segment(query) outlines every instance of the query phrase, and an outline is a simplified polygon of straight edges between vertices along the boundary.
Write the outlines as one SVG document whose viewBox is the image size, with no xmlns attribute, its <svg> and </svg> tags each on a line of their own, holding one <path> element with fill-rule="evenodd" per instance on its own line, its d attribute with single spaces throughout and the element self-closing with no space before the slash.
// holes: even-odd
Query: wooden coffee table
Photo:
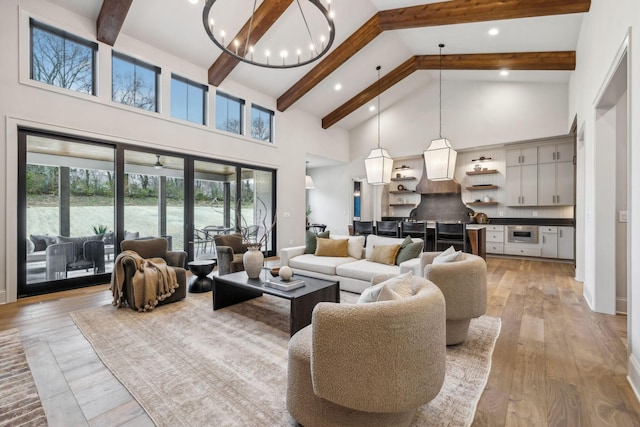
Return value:
<svg viewBox="0 0 640 427">
<path fill-rule="evenodd" d="M 219 276 L 213 276 L 213 311 L 261 296 L 263 293 L 290 300 L 290 336 L 292 336 L 299 330 L 311 323 L 313 309 L 318 302 L 340 302 L 340 296 L 339 281 L 318 279 L 295 274 L 294 278 L 304 280 L 305 286 L 289 291 L 284 291 L 265 286 L 268 271 L 262 272 L 259 279 L 249 279 L 245 271 Z"/>
</svg>

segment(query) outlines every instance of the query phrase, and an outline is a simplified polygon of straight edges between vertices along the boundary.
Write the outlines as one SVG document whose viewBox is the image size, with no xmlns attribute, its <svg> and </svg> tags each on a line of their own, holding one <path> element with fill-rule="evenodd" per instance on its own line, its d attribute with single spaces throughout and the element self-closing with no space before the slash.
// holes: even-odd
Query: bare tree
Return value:
<svg viewBox="0 0 640 427">
<path fill-rule="evenodd" d="M 260 117 L 255 117 L 252 121 L 251 132 L 251 136 L 254 138 L 265 141 L 270 141 L 270 127 L 266 121 Z"/>
<path fill-rule="evenodd" d="M 45 83 L 86 93 L 93 93 L 93 49 L 60 36 L 37 28 L 33 28 L 32 79 Z"/>
</svg>

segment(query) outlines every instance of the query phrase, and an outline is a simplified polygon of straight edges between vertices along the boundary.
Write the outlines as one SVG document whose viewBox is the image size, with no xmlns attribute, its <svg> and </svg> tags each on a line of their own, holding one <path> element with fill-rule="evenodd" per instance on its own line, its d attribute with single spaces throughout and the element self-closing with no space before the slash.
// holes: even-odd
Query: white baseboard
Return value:
<svg viewBox="0 0 640 427">
<path fill-rule="evenodd" d="M 640 401 L 640 364 L 633 354 L 630 354 L 629 359 L 628 370 L 628 374 L 627 379 L 638 400 Z"/>
<path fill-rule="evenodd" d="M 0 304 L 6 304 L 7 302 L 7 294 L 5 290 L 1 290 L 3 291 L 0 291 Z"/>
<path fill-rule="evenodd" d="M 588 290 L 587 286 L 583 286 L 583 296 L 585 299 L 585 301 L 590 309 L 595 312 L 595 305 L 593 299 L 593 297 Z"/>
<path fill-rule="evenodd" d="M 626 315 L 627 313 L 628 307 L 628 303 L 626 298 L 616 298 L 616 313 L 618 314 L 622 314 Z"/>
</svg>

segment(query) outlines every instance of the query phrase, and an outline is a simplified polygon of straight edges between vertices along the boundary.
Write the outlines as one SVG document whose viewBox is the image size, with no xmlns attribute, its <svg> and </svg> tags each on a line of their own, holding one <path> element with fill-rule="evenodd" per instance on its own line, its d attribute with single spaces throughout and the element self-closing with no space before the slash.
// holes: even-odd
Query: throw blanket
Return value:
<svg viewBox="0 0 640 427">
<path fill-rule="evenodd" d="M 174 269 L 166 264 L 165 260 L 161 258 L 153 258 L 145 259 L 133 251 L 125 251 L 120 253 L 114 262 L 110 288 L 113 296 L 112 305 L 119 307 L 124 303 L 123 298 L 124 294 L 123 289 L 125 279 L 124 262 L 130 260 L 135 263 L 136 270 L 132 278 L 132 285 L 133 295 L 127 295 L 127 303 L 133 308 L 139 311 L 150 311 L 161 301 L 173 294 L 178 286 L 176 275 Z"/>
</svg>

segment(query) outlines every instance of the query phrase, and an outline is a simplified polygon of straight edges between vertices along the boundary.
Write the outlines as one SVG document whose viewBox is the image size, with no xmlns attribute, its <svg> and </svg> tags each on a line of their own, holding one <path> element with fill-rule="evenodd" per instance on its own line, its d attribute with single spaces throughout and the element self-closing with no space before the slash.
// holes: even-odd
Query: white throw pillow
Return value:
<svg viewBox="0 0 640 427">
<path fill-rule="evenodd" d="M 456 261 L 461 252 L 462 251 L 455 251 L 454 247 L 450 246 L 449 248 L 434 258 L 432 264 L 439 264 L 452 262 Z"/>
<path fill-rule="evenodd" d="M 395 292 L 397 289 L 402 287 L 404 293 L 406 293 L 405 288 L 407 286 L 411 287 L 413 279 L 413 274 L 411 271 L 391 278 L 378 284 L 365 289 L 362 293 L 357 302 L 358 304 L 363 303 L 370 303 L 378 301 L 382 288 L 386 285 Z"/>
<path fill-rule="evenodd" d="M 400 295 L 396 292 L 392 290 L 390 286 L 386 284 L 384 284 L 378 296 L 377 302 L 378 301 L 386 301 L 403 299 L 404 297 Z"/>
</svg>

